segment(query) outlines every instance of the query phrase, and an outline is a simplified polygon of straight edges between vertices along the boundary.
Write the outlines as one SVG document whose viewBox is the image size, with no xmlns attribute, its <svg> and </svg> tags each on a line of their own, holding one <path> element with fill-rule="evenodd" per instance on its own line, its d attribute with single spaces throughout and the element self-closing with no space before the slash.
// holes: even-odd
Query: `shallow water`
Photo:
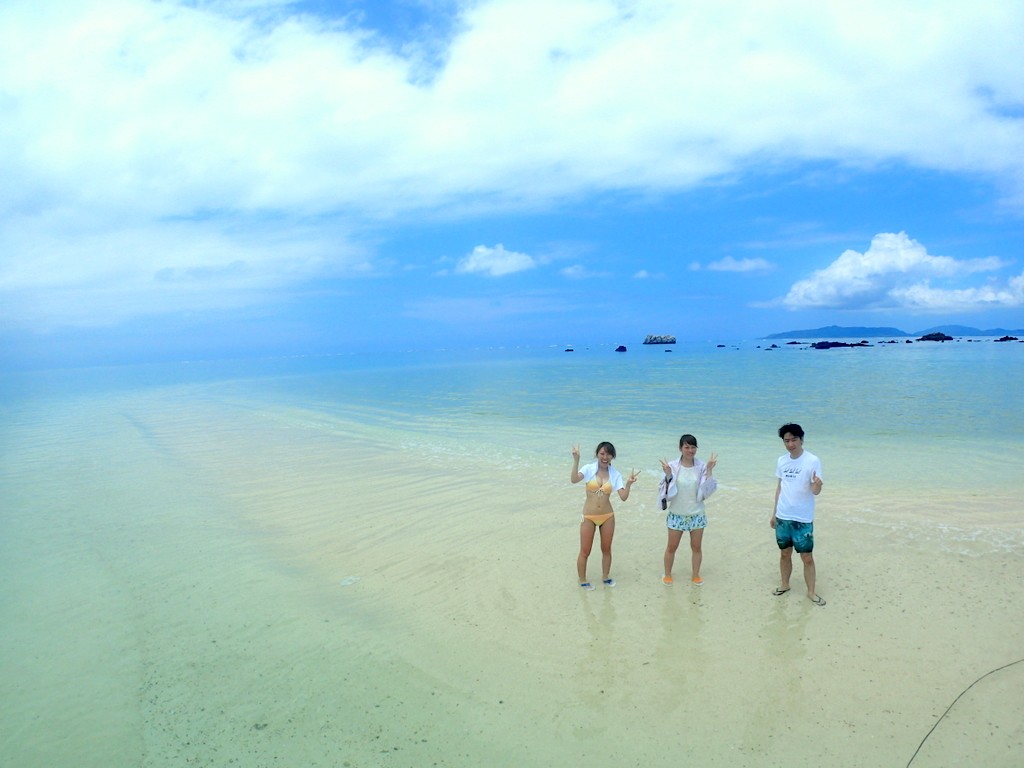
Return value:
<svg viewBox="0 0 1024 768">
<path fill-rule="evenodd" d="M 735 349 L 614 354 L 607 350 L 484 352 L 435 367 L 427 361 L 302 361 L 96 371 L 42 375 L 9 402 L 3 435 L 0 631 L 0 763 L 19 766 L 326 765 L 338 766 L 603 765 L 904 765 L 952 700 L 981 675 L 1024 656 L 1024 547 L 1021 462 L 1020 349 L 965 344 L 828 351 Z M 586 594 L 574 585 L 580 491 L 568 483 L 570 444 L 614 440 L 620 463 L 653 472 L 685 429 L 720 454 L 720 490 L 709 502 L 703 588 L 659 583 L 665 524 L 653 500 L 654 476 L 645 474 L 628 502 L 618 505 L 613 588 Z M 817 525 L 819 590 L 830 604 L 814 609 L 799 591 L 774 599 L 778 560 L 768 526 L 779 421 L 801 418 L 827 475 Z M 922 747 L 913 765 L 1013 765 L 1024 749 L 1023 663 L 987 677 L 960 700 Z"/>
</svg>

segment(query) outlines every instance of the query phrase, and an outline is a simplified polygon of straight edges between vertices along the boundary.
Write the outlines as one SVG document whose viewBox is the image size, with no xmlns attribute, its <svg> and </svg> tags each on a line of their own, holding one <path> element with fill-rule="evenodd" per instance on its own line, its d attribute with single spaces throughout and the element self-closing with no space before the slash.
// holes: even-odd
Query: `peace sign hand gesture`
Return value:
<svg viewBox="0 0 1024 768">
<path fill-rule="evenodd" d="M 713 452 L 707 460 L 705 465 L 707 470 L 707 474 L 710 475 L 717 464 L 718 459 L 717 454 Z"/>
</svg>

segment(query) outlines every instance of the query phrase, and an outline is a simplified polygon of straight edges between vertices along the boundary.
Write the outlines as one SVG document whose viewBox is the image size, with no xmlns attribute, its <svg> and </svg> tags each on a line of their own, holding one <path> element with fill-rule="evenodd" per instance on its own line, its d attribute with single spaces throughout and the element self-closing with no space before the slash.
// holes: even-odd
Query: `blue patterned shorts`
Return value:
<svg viewBox="0 0 1024 768">
<path fill-rule="evenodd" d="M 799 553 L 812 553 L 814 544 L 813 535 L 813 523 L 788 520 L 776 518 L 776 526 L 775 531 L 777 543 L 780 550 L 792 547 Z"/>
<path fill-rule="evenodd" d="M 697 529 L 704 529 L 707 525 L 707 520 L 704 513 L 699 513 L 695 515 L 682 516 L 671 513 L 669 513 L 666 520 L 666 524 L 669 529 L 679 531 L 691 531 Z"/>
</svg>

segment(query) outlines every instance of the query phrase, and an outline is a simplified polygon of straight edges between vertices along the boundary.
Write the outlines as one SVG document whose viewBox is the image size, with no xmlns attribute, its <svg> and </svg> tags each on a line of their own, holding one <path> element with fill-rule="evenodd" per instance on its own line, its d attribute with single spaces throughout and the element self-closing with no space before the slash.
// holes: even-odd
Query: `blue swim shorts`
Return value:
<svg viewBox="0 0 1024 768">
<path fill-rule="evenodd" d="M 793 547 L 799 553 L 809 553 L 813 551 L 814 542 L 813 535 L 813 523 L 796 521 L 776 518 L 775 534 L 778 546 L 781 550 Z"/>
<path fill-rule="evenodd" d="M 680 531 L 690 531 L 698 529 L 704 529 L 707 525 L 707 520 L 705 514 L 701 513 L 682 516 L 671 513 L 669 513 L 666 520 L 666 524 L 669 529 Z"/>
</svg>

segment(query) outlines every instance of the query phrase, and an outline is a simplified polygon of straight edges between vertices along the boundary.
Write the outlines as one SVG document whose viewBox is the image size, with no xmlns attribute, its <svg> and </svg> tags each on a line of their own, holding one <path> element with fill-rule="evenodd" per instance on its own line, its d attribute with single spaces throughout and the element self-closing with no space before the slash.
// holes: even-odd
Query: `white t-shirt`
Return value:
<svg viewBox="0 0 1024 768">
<path fill-rule="evenodd" d="M 680 466 L 676 479 L 677 494 L 671 499 L 668 513 L 680 516 L 690 516 L 705 513 L 705 506 L 703 500 L 698 497 L 700 475 L 698 474 L 696 466 L 688 468 Z"/>
<path fill-rule="evenodd" d="M 817 456 L 805 450 L 794 460 L 788 453 L 778 458 L 776 476 L 782 481 L 776 512 L 776 518 L 801 522 L 813 522 L 815 507 L 815 497 L 811 489 L 811 480 L 814 475 L 823 480 L 821 463 Z"/>
</svg>

